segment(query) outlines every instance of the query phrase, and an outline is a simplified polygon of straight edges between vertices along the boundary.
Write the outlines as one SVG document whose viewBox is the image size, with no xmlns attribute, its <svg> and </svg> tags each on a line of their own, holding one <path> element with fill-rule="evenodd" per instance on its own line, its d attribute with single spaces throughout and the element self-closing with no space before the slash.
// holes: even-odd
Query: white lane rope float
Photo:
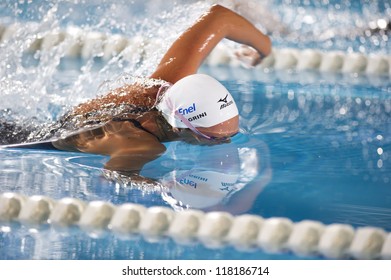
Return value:
<svg viewBox="0 0 391 280">
<path fill-rule="evenodd" d="M 44 196 L 36 195 L 28 197 L 17 193 L 8 192 L 0 194 L 0 225 L 15 222 L 28 225 L 40 225 L 47 224 L 52 226 L 65 228 L 73 226 L 77 226 L 82 230 L 99 237 L 99 233 L 108 231 L 123 238 L 141 235 L 148 241 L 157 240 L 167 236 L 179 244 L 185 245 L 199 242 L 208 248 L 222 248 L 226 246 L 232 246 L 238 250 L 253 252 L 258 249 L 269 253 L 290 252 L 299 256 L 320 256 L 331 259 L 391 259 L 391 233 L 376 227 L 364 227 L 354 228 L 350 225 L 344 224 L 332 224 L 326 225 L 318 221 L 304 220 L 296 223 L 287 218 L 278 217 L 266 218 L 256 215 L 245 214 L 234 216 L 226 212 L 206 212 L 190 209 L 177 212 L 168 207 L 159 206 L 147 207 L 138 204 L 128 203 L 117 205 L 103 201 L 96 201 L 86 202 L 73 198 L 64 198 L 57 200 Z"/>
<path fill-rule="evenodd" d="M 263 60 L 261 64 L 255 67 L 260 69 L 295 70 L 299 71 L 308 70 L 313 70 L 325 73 L 366 74 L 372 76 L 391 76 L 391 56 L 386 54 L 366 54 L 358 52 L 328 51 L 324 51 L 317 49 L 274 48 L 271 54 Z M 150 45 L 158 47 L 158 42 L 151 39 L 144 38 L 137 36 L 130 38 L 117 34 L 105 34 L 98 32 L 85 32 L 81 29 L 77 27 L 68 27 L 66 30 L 54 31 L 33 38 L 29 44 L 28 51 L 33 52 L 40 50 L 48 50 L 66 40 L 71 42 L 68 46 L 64 56 L 88 58 L 95 56 L 99 56 L 106 60 L 110 59 L 114 56 L 119 55 L 125 60 L 136 51 L 140 51 Z M 234 67 L 247 66 L 246 61 L 242 61 L 233 55 L 234 51 L 231 47 L 220 43 L 211 53 L 205 61 L 206 65 L 214 66 L 225 65 Z M 17 32 L 18 28 L 21 28 L 20 24 L 16 24 L 5 26 L 0 24 L 0 42 L 5 42 L 11 40 Z"/>
</svg>

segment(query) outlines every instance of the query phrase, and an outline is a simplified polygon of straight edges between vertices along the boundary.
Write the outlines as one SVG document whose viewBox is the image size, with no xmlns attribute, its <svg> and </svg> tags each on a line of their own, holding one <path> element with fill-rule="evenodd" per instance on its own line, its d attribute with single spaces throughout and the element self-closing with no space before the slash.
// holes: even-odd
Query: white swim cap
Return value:
<svg viewBox="0 0 391 280">
<path fill-rule="evenodd" d="M 170 125 L 177 128 L 211 127 L 228 120 L 238 115 L 238 110 L 235 102 L 233 98 L 226 88 L 219 82 L 210 76 L 203 74 L 193 74 L 183 78 L 170 87 L 165 93 L 157 107 L 162 113 L 165 118 Z"/>
</svg>

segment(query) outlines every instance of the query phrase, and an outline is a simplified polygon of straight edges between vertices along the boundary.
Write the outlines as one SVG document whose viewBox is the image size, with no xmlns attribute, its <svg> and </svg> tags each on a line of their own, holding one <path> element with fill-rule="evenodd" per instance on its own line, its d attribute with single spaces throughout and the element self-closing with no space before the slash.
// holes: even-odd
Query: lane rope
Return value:
<svg viewBox="0 0 391 280">
<path fill-rule="evenodd" d="M 199 242 L 208 248 L 221 248 L 225 246 L 231 246 L 241 251 L 248 251 L 261 250 L 270 253 L 290 252 L 298 256 L 320 256 L 331 259 L 391 259 L 391 233 L 376 227 L 364 227 L 354 228 L 350 225 L 344 224 L 332 224 L 326 225 L 317 221 L 305 220 L 298 222 L 294 222 L 287 218 L 279 217 L 266 218 L 256 215 L 245 214 L 234 216 L 226 212 L 206 212 L 190 209 L 177 212 L 168 207 L 156 206 L 148 208 L 140 204 L 128 203 L 117 205 L 104 201 L 96 201 L 86 202 L 73 198 L 64 198 L 57 200 L 41 195 L 25 196 L 17 193 L 8 192 L 0 194 L 0 224 L 15 222 L 27 225 L 38 225 L 47 224 L 53 227 L 66 227 L 77 226 L 82 230 L 94 236 L 99 236 L 104 232 L 109 231 L 122 238 L 130 238 L 136 235 L 142 235 L 146 241 L 155 241 L 167 236 L 179 244 L 185 245 Z"/>
<path fill-rule="evenodd" d="M 371 76 L 391 76 L 391 56 L 386 54 L 378 54 L 374 53 L 368 54 L 358 52 L 326 51 L 314 49 L 274 48 L 271 54 L 263 60 L 261 64 L 256 67 L 256 69 L 294 70 L 298 71 L 309 70 L 325 73 L 365 74 Z M 49 50 L 54 47 L 67 40 L 68 44 L 65 51 L 65 56 L 70 57 L 81 57 L 86 59 L 96 56 L 108 60 L 115 56 L 119 56 L 126 60 L 130 58 L 135 51 L 143 54 L 143 49 L 150 47 L 159 46 L 159 41 L 138 36 L 131 38 L 127 38 L 118 34 L 106 34 L 98 32 L 86 32 L 77 27 L 69 27 L 65 30 L 62 30 L 50 32 L 34 36 L 27 49 L 31 52 L 35 52 L 39 50 Z M 248 62 L 245 58 L 239 59 L 234 54 L 235 50 L 231 47 L 225 44 L 219 44 L 211 53 L 206 60 L 204 64 L 212 66 L 227 65 L 233 67 L 248 67 Z M 0 42 L 6 42 L 12 39 L 19 29 L 24 27 L 20 24 L 16 24 L 5 26 L 0 24 Z"/>
</svg>

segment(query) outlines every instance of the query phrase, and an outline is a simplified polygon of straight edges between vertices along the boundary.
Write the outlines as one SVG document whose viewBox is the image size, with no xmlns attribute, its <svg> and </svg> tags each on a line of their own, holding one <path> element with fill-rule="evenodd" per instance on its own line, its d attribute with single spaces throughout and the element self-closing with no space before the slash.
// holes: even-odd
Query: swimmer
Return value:
<svg viewBox="0 0 391 280">
<path fill-rule="evenodd" d="M 237 54 L 247 59 L 254 67 L 271 52 L 271 40 L 242 16 L 220 5 L 214 5 L 205 13 L 173 43 L 161 60 L 154 72 L 147 78 L 141 79 L 111 91 L 106 94 L 79 105 L 64 116 L 51 128 L 51 132 L 74 131 L 51 142 L 56 149 L 99 154 L 110 156 L 110 160 L 105 164 L 105 169 L 119 172 L 123 174 L 137 174 L 147 162 L 154 160 L 166 150 L 162 142 L 179 140 L 209 145 L 228 142 L 230 137 L 238 133 L 239 127 L 238 110 L 232 97 L 225 87 L 212 77 L 197 73 L 198 69 L 208 55 L 222 39 L 227 38 L 243 45 L 245 49 Z M 37 134 L 34 139 L 41 136 Z"/>
</svg>

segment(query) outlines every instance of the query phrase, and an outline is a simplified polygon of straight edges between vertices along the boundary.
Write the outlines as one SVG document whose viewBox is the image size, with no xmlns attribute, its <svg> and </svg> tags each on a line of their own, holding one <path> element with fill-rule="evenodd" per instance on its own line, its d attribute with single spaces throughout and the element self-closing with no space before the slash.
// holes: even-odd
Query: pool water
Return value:
<svg viewBox="0 0 391 280">
<path fill-rule="evenodd" d="M 271 83 L 232 80 L 223 82 L 234 95 L 242 112 L 241 125 L 243 132 L 234 137 L 231 144 L 214 147 L 195 146 L 176 142 L 167 144 L 167 153 L 144 168 L 142 175 L 154 178 L 162 178 L 174 170 L 197 168 L 207 170 L 216 169 L 214 156 L 231 154 L 232 150 L 245 150 L 256 164 L 249 162 L 248 168 L 238 171 L 238 176 L 246 177 L 247 182 L 240 191 L 221 202 L 201 209 L 207 211 L 222 210 L 237 214 L 249 213 L 269 217 L 288 217 L 294 221 L 315 220 L 326 224 L 337 223 L 351 224 L 356 227 L 373 226 L 391 230 L 391 216 L 390 159 L 387 154 L 390 148 L 390 112 L 385 108 L 390 105 L 389 93 L 374 87 L 370 88 L 370 96 L 367 88 L 345 85 L 332 85 L 333 95 L 328 94 L 331 85 L 310 85 Z M 149 206 L 163 206 L 178 207 L 171 203 L 170 194 L 122 186 L 103 177 L 100 169 L 107 159 L 103 156 L 51 151 L 11 149 L 1 151 L 1 184 L 3 192 L 8 191 L 30 195 L 43 194 L 53 198 L 73 197 L 86 201 L 103 200 L 118 204 L 133 202 Z M 27 225 L 16 225 L 1 233 L 2 258 L 113 259 L 140 259 L 191 259 L 195 258 L 220 259 L 297 258 L 290 254 L 268 254 L 259 250 L 252 252 L 239 252 L 233 248 L 209 249 L 200 244 L 189 246 L 179 245 L 167 238 L 153 245 L 139 237 L 135 240 L 125 241 L 110 233 L 103 237 L 93 239 L 80 229 L 58 230 L 48 227 L 32 229 Z M 184 207 L 192 207 L 192 196 Z M 198 194 L 208 199 L 209 192 Z M 229 166 L 237 165 L 230 161 Z M 214 69 L 203 69 L 210 72 Z"/>
<path fill-rule="evenodd" d="M 13 192 L 28 196 L 43 195 L 56 199 L 71 197 L 86 201 L 103 200 L 118 205 L 131 202 L 147 206 L 166 206 L 178 211 L 189 208 L 209 211 L 225 211 L 234 215 L 252 214 L 264 217 L 286 217 L 293 221 L 314 220 L 325 224 L 340 223 L 356 227 L 369 226 L 391 231 L 391 82 L 388 76 L 369 76 L 365 74 L 320 73 L 316 71 L 306 71 L 247 69 L 223 65 L 211 66 L 205 65 L 199 71 L 212 75 L 222 82 L 233 95 L 239 108 L 241 132 L 232 138 L 231 143 L 214 146 L 199 146 L 178 142 L 165 143 L 167 150 L 161 157 L 145 166 L 140 174 L 157 182 L 167 183 L 178 174 L 191 171 L 193 176 L 209 176 L 210 181 L 225 182 L 225 188 L 216 188 L 211 184 L 202 184 L 203 188 L 192 188 L 184 189 L 175 186 L 167 189 L 143 187 L 105 178 L 101 168 L 109 158 L 98 155 L 35 149 L 0 149 L 0 193 Z M 126 240 L 109 231 L 97 236 L 75 227 L 63 229 L 44 224 L 39 226 L 14 222 L 10 223 L 3 222 L 0 226 L 0 259 L 320 259 L 318 255 L 298 256 L 290 252 L 268 253 L 257 248 L 247 251 L 241 251 L 230 246 L 212 249 L 198 242 L 190 245 L 180 245 L 168 237 L 153 241 L 138 235 Z M 94 93 L 85 93 L 93 76 L 117 75 L 118 71 L 99 59 L 85 61 L 80 58 L 63 59 L 51 68 L 49 62 L 38 62 L 34 56 L 24 55 L 24 63 L 29 60 L 29 69 L 42 68 L 55 71 L 41 76 L 42 83 L 59 89 L 61 94 L 49 96 L 50 103 L 42 109 L 43 118 L 53 119 L 76 100 L 68 101 L 63 95 L 78 86 L 84 94 L 83 99 Z M 20 90 L 22 107 L 32 101 Z M 3 95 L 5 101 L 0 110 L 12 103 L 7 94 Z M 274 1 L 271 5 L 284 5 L 285 1 Z M 358 8 L 374 10 L 364 3 Z M 354 41 L 353 46 L 358 49 L 364 45 Z M 21 77 L 11 75 L 11 83 Z M 384 46 L 380 49 L 387 54 L 390 50 Z M 321 47 L 324 42 L 318 42 L 313 46 Z M 18 116 L 23 113 L 23 109 L 17 109 Z M 283 7 L 291 12 L 296 8 Z M 277 39 L 277 45 L 282 46 L 283 42 Z M 32 105 L 33 111 L 40 106 Z M 5 90 L 5 79 L 1 85 Z M 378 6 L 387 5 L 380 1 Z M 286 47 L 293 43 L 288 40 Z"/>
</svg>

